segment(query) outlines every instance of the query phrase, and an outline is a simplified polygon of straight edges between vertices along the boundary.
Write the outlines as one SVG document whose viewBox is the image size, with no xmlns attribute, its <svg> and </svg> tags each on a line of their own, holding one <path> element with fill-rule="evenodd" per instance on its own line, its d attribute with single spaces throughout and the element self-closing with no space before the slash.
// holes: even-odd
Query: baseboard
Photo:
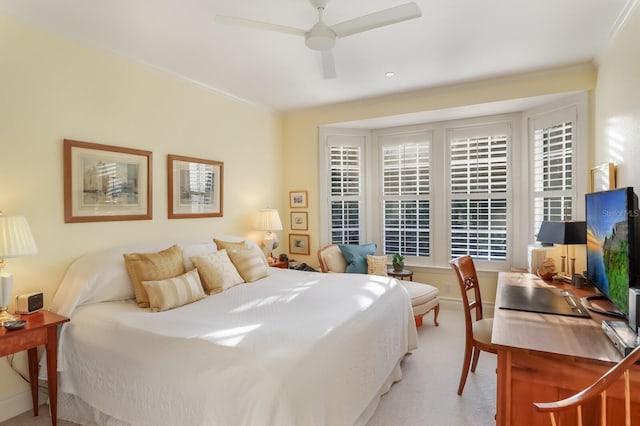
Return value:
<svg viewBox="0 0 640 426">
<path fill-rule="evenodd" d="M 3 422 L 28 411 L 32 411 L 33 409 L 32 405 L 31 392 L 30 390 L 26 390 L 0 401 L 0 422 Z M 45 392 L 39 390 L 39 398 L 38 400 L 40 404 L 44 404 L 47 400 L 48 396 Z M 48 409 L 47 406 L 43 407 L 41 405 L 40 410 L 44 409 Z"/>
<path fill-rule="evenodd" d="M 458 310 L 462 311 L 462 300 L 458 298 L 444 297 L 440 297 L 440 304 L 441 308 L 446 309 Z M 485 317 L 494 317 L 495 302 L 483 302 L 483 312 Z"/>
</svg>

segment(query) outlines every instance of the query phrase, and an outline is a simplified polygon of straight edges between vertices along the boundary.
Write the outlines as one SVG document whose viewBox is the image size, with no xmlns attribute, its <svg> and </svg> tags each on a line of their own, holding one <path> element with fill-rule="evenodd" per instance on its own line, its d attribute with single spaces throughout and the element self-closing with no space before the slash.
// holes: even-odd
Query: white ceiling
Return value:
<svg viewBox="0 0 640 426">
<path fill-rule="evenodd" d="M 307 49 L 303 37 L 213 23 L 216 13 L 307 29 L 317 21 L 317 11 L 305 0 L 0 0 L 0 13 L 30 25 L 98 49 L 106 50 L 196 82 L 207 87 L 256 104 L 287 110 L 541 69 L 593 60 L 606 45 L 637 0 L 415 0 L 424 14 L 420 18 L 338 39 L 334 50 L 337 79 L 322 80 L 319 53 Z M 409 0 L 330 0 L 325 13 L 325 22 L 330 25 L 404 3 Z M 385 77 L 386 71 L 395 71 L 395 78 Z"/>
</svg>

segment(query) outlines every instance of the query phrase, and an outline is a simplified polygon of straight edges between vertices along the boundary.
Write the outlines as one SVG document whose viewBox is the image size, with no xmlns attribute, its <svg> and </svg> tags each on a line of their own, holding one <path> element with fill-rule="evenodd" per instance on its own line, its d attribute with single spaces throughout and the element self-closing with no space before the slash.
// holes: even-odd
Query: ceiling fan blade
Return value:
<svg viewBox="0 0 640 426">
<path fill-rule="evenodd" d="M 256 21 L 244 18 L 233 17 L 221 15 L 217 15 L 213 18 L 216 23 L 246 27 L 263 30 L 273 31 L 283 33 L 301 36 L 305 35 L 306 31 L 301 29 L 275 24 L 264 22 Z"/>
<path fill-rule="evenodd" d="M 343 37 L 384 26 L 420 17 L 422 14 L 418 6 L 415 2 L 408 3 L 366 15 L 331 26 L 331 29 L 335 32 L 338 37 Z"/>
<path fill-rule="evenodd" d="M 336 74 L 334 58 L 331 50 L 325 50 L 321 52 L 321 58 L 323 74 L 323 79 L 332 79 L 336 78 Z"/>
</svg>

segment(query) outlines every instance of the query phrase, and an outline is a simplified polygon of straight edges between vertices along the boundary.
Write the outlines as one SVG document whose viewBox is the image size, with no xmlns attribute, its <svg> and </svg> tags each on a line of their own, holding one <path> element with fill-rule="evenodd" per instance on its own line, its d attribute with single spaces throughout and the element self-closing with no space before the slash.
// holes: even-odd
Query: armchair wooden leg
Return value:
<svg viewBox="0 0 640 426">
<path fill-rule="evenodd" d="M 415 323 L 417 328 L 421 327 L 423 324 L 423 317 L 421 314 L 420 316 L 416 316 L 414 317 Z"/>
<path fill-rule="evenodd" d="M 438 317 L 440 308 L 438 303 L 438 305 L 435 306 L 434 311 L 434 324 L 435 326 L 439 326 Z"/>
</svg>

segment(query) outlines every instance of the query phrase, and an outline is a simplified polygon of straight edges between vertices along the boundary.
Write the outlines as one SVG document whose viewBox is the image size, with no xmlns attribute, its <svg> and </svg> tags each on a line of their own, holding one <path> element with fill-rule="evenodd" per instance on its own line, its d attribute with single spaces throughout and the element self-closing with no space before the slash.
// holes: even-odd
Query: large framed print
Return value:
<svg viewBox="0 0 640 426">
<path fill-rule="evenodd" d="M 168 215 L 169 219 L 188 218 L 223 217 L 223 188 L 224 162 L 174 155 L 168 155 Z"/>
<path fill-rule="evenodd" d="M 64 183 L 64 223 L 136 220 L 152 220 L 152 153 L 148 151 L 65 139 L 63 143 Z"/>
</svg>

